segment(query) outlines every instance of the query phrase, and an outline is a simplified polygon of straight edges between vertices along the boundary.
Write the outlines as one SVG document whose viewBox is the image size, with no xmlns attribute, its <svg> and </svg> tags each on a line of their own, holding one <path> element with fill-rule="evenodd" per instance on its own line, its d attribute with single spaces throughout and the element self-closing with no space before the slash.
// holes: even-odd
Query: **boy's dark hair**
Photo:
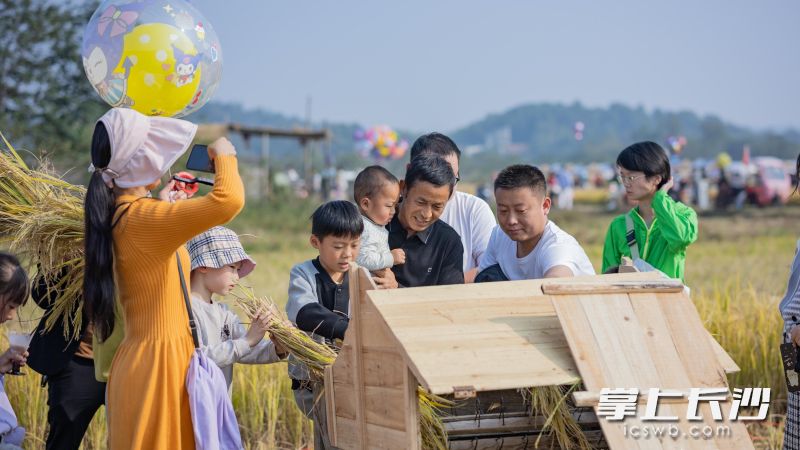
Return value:
<svg viewBox="0 0 800 450">
<path fill-rule="evenodd" d="M 0 252 L 0 303 L 0 307 L 7 304 L 20 305 L 24 305 L 27 301 L 29 294 L 29 284 L 27 275 L 16 256 L 4 252 Z"/>
<path fill-rule="evenodd" d="M 368 198 L 372 199 L 374 195 L 378 193 L 386 183 L 391 183 L 395 184 L 399 183 L 398 179 L 390 172 L 382 166 L 374 165 L 366 168 L 357 175 L 354 184 L 354 201 L 358 204 L 362 198 Z"/>
<path fill-rule="evenodd" d="M 643 141 L 631 145 L 624 149 L 619 155 L 616 161 L 617 165 L 630 171 L 641 172 L 648 178 L 658 175 L 661 176 L 661 181 L 657 187 L 659 189 L 668 182 L 671 176 L 671 170 L 669 158 L 666 152 L 659 144 L 649 141 Z"/>
<path fill-rule="evenodd" d="M 405 188 L 409 190 L 418 182 L 427 182 L 435 186 L 439 187 L 447 185 L 450 189 L 451 195 L 457 180 L 450 164 L 440 156 L 429 153 L 422 153 L 412 159 L 410 164 L 408 165 L 405 177 Z"/>
<path fill-rule="evenodd" d="M 421 136 L 414 142 L 410 150 L 410 156 L 412 160 L 423 153 L 430 153 L 444 158 L 454 153 L 459 161 L 461 153 L 454 141 L 443 133 L 433 132 Z"/>
<path fill-rule="evenodd" d="M 527 187 L 531 189 L 535 194 L 545 196 L 547 195 L 547 183 L 544 174 L 536 166 L 521 164 L 507 166 L 499 173 L 494 183 L 494 190 L 503 189 L 508 190 Z"/>
<path fill-rule="evenodd" d="M 350 237 L 355 238 L 360 236 L 363 232 L 364 227 L 362 217 L 355 205 L 345 200 L 335 200 L 323 204 L 317 208 L 311 216 L 312 224 L 312 234 L 321 240 L 328 236 L 341 237 Z"/>
</svg>

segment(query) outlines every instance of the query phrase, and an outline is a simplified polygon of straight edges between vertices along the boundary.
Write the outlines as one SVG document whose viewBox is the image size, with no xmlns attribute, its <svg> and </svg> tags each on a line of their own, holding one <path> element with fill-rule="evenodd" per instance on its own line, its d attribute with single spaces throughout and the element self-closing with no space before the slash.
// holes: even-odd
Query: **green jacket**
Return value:
<svg viewBox="0 0 800 450">
<path fill-rule="evenodd" d="M 685 258 L 686 248 L 697 239 L 698 229 L 697 215 L 692 208 L 673 200 L 663 191 L 658 191 L 651 202 L 655 217 L 649 229 L 635 207 L 627 213 L 633 220 L 635 235 L 641 258 L 656 268 L 672 278 L 684 279 Z M 614 218 L 609 227 L 605 239 L 602 268 L 603 273 L 609 268 L 620 264 L 622 256 L 630 257 L 631 253 L 626 240 L 626 221 L 624 214 Z"/>
</svg>

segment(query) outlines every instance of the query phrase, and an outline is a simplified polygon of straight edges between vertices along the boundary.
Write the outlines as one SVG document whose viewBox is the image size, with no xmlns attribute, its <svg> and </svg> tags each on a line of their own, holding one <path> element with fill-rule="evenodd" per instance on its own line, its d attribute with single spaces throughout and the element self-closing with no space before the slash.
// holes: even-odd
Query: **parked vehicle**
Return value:
<svg viewBox="0 0 800 450">
<path fill-rule="evenodd" d="M 774 205 L 781 205 L 787 202 L 793 189 L 790 175 L 786 172 L 783 161 L 777 158 L 769 157 L 758 157 L 753 159 L 754 173 L 755 175 L 751 183 L 748 183 L 748 197 L 751 202 L 759 206 Z"/>
</svg>

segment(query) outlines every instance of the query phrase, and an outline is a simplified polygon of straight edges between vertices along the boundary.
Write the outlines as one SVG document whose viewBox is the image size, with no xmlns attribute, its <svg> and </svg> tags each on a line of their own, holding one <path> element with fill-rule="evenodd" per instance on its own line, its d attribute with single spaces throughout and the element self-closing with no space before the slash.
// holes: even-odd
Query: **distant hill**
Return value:
<svg viewBox="0 0 800 450">
<path fill-rule="evenodd" d="M 481 146 L 477 150 L 516 154 L 544 162 L 566 161 L 587 162 L 613 159 L 622 148 L 636 141 L 653 140 L 665 146 L 668 136 L 686 136 L 688 143 L 683 152 L 688 158 L 713 157 L 724 150 L 735 158 L 739 158 L 744 145 L 750 145 L 752 155 L 770 155 L 782 158 L 796 158 L 800 150 L 800 133 L 794 130 L 782 132 L 758 132 L 724 122 L 716 116 L 701 117 L 689 111 L 669 112 L 658 110 L 647 112 L 642 108 L 633 108 L 618 104 L 605 108 L 587 108 L 578 103 L 568 105 L 543 103 L 523 105 L 501 114 L 494 114 L 454 132 L 453 136 L 462 147 Z M 582 141 L 575 138 L 576 122 L 584 123 Z M 510 133 L 511 146 L 507 140 Z"/>
<path fill-rule="evenodd" d="M 778 131 L 756 131 L 728 123 L 715 116 L 700 116 L 689 111 L 671 112 L 656 110 L 652 112 L 615 103 L 607 108 L 588 108 L 576 102 L 570 105 L 543 103 L 521 105 L 500 114 L 493 114 L 453 132 L 449 133 L 469 158 L 464 164 L 466 175 L 485 177 L 488 170 L 494 170 L 515 162 L 535 163 L 613 161 L 621 149 L 635 141 L 652 140 L 666 146 L 668 136 L 685 136 L 688 143 L 684 149 L 684 155 L 689 158 L 712 158 L 725 150 L 735 159 L 740 159 L 743 146 L 750 145 L 752 156 L 769 155 L 792 160 L 800 153 L 800 133 L 796 130 Z M 246 124 L 285 127 L 304 126 L 304 120 L 259 109 L 247 109 L 232 103 L 211 103 L 189 118 L 196 122 L 210 122 L 233 121 Z M 353 136 L 360 124 L 317 122 L 311 126 L 331 128 L 335 136 L 331 146 L 331 154 L 339 166 L 350 168 L 370 162 L 355 154 Z M 275 140 L 270 145 L 271 153 L 286 164 L 297 164 L 299 160 L 297 143 Z M 577 140 L 575 134 L 577 122 L 583 123 L 582 140 Z M 411 141 L 416 137 L 416 133 L 398 130 L 401 135 Z"/>
</svg>

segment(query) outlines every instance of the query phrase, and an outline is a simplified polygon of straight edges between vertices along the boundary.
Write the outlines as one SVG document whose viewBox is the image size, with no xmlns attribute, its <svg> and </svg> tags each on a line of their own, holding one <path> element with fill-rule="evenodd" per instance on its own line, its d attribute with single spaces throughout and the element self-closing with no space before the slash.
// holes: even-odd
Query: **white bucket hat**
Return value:
<svg viewBox="0 0 800 450">
<path fill-rule="evenodd" d="M 175 118 L 146 116 L 132 109 L 114 108 L 104 114 L 98 121 L 104 125 L 108 133 L 111 147 L 111 159 L 107 167 L 96 169 L 101 171 L 105 183 L 111 188 L 115 185 L 122 188 L 146 186 L 160 179 L 182 154 L 187 150 L 193 139 L 197 129 L 197 125 L 187 121 Z M 91 165 L 90 170 L 96 170 Z"/>
</svg>

